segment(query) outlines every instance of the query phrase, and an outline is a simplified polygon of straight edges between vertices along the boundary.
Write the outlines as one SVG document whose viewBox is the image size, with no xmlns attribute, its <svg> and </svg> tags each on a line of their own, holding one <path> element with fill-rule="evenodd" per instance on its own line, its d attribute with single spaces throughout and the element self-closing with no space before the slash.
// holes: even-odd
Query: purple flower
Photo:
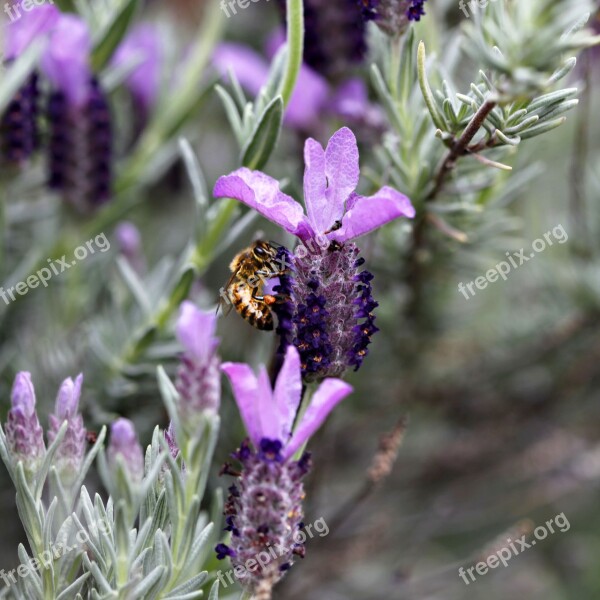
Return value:
<svg viewBox="0 0 600 600">
<path fill-rule="evenodd" d="M 48 49 L 42 60 L 42 69 L 54 88 L 48 103 L 48 118 L 51 128 L 49 139 L 49 184 L 51 188 L 60 190 L 68 201 L 82 211 L 90 210 L 109 199 L 111 190 L 112 152 L 111 118 L 108 103 L 104 94 L 92 73 L 90 65 L 91 38 L 87 25 L 78 17 L 71 15 L 62 15 L 53 31 Z"/>
<path fill-rule="evenodd" d="M 37 73 L 33 71 L 8 105 L 0 121 L 0 153 L 3 159 L 10 163 L 22 166 L 31 155 L 38 145 L 39 137 L 37 118 L 38 114 L 38 102 L 39 94 Z M 20 56 L 34 40 L 39 40 L 53 28 L 59 17 L 60 13 L 54 6 L 43 5 L 25 13 L 18 19 L 8 24 L 5 30 L 5 57 L 8 63 Z"/>
<path fill-rule="evenodd" d="M 340 118 L 359 130 L 361 137 L 370 140 L 377 139 L 381 134 L 384 122 L 382 113 L 378 106 L 369 102 L 366 86 L 362 80 L 355 78 L 342 82 L 336 89 L 325 78 L 307 65 L 303 63 L 298 76 L 298 80 L 284 115 L 284 123 L 288 126 L 303 132 L 310 132 L 316 135 L 324 128 L 324 116 Z M 218 45 L 213 55 L 213 64 L 224 79 L 228 78 L 231 69 L 241 86 L 255 98 L 268 80 L 269 64 L 265 58 L 250 48 L 240 44 L 226 42 Z M 278 30 L 269 38 L 267 55 L 271 61 L 277 51 L 286 40 L 282 30 Z"/>
<path fill-rule="evenodd" d="M 55 464 L 62 477 L 68 481 L 74 480 L 78 474 L 85 454 L 86 442 L 86 432 L 81 415 L 78 411 L 78 407 L 83 377 L 81 373 L 74 381 L 70 378 L 64 380 L 61 386 L 56 399 L 55 412 L 49 416 L 49 422 L 48 439 L 49 443 L 53 442 L 62 424 L 66 420 L 68 424 L 65 435 L 58 448 L 55 455 Z"/>
<path fill-rule="evenodd" d="M 296 349 L 290 345 L 273 390 L 265 368 L 261 367 L 258 376 L 246 364 L 226 363 L 221 367 L 230 380 L 238 406 L 252 445 L 246 440 L 233 456 L 242 464 L 242 472 L 238 473 L 227 464 L 225 471 L 239 478 L 229 489 L 229 496 L 225 508 L 226 530 L 231 532 L 231 545 L 219 544 L 215 549 L 219 559 L 229 556 L 234 567 L 244 566 L 249 559 L 255 559 L 259 552 L 268 558 L 254 570 L 242 569 L 238 580 L 245 587 L 254 591 L 264 578 L 276 582 L 292 564 L 296 556 L 304 556 L 303 538 L 301 534 L 304 492 L 302 480 L 310 468 L 310 456 L 306 453 L 297 461 L 291 460 L 293 456 L 319 427 L 333 408 L 352 391 L 351 385 L 339 380 L 329 379 L 323 381 L 314 394 L 310 404 L 294 431 L 292 427 L 301 401 L 302 385 L 299 356 Z"/>
<path fill-rule="evenodd" d="M 110 441 L 107 452 L 108 462 L 113 469 L 117 468 L 117 464 L 121 461 L 134 482 L 140 482 L 144 474 L 144 460 L 143 451 L 136 434 L 133 424 L 130 420 L 123 418 L 118 418 L 111 426 L 111 432 Z"/>
<path fill-rule="evenodd" d="M 136 104 L 136 110 L 142 111 L 146 119 L 156 103 L 160 89 L 160 85 L 162 50 L 159 33 L 153 25 L 142 24 L 133 28 L 129 34 L 116 50 L 112 60 L 113 66 L 117 67 L 131 65 L 135 65 L 126 78 L 125 83 L 132 95 Z"/>
<path fill-rule="evenodd" d="M 284 362 L 276 381 L 274 389 L 272 389 L 266 369 L 262 365 L 257 377 L 248 365 L 241 363 L 224 363 L 221 368 L 230 380 L 241 416 L 251 441 L 256 449 L 260 450 L 266 440 L 281 443 L 276 459 L 285 462 L 291 458 L 313 434 L 317 430 L 334 407 L 352 391 L 352 386 L 338 379 L 327 379 L 322 382 L 312 397 L 311 403 L 293 432 L 292 428 L 301 399 L 302 385 L 299 353 L 293 346 L 289 346 L 286 351 Z"/>
<path fill-rule="evenodd" d="M 243 168 L 219 179 L 213 192 L 216 197 L 235 197 L 304 242 L 289 259 L 291 278 L 287 275 L 280 276 L 280 285 L 289 288 L 288 292 L 282 288 L 275 290 L 286 295 L 291 303 L 292 324 L 285 333 L 300 351 L 303 372 L 307 380 L 317 380 L 327 376 L 339 376 L 349 367 L 359 368 L 366 354 L 371 335 L 376 332 L 373 311 L 378 305 L 372 298 L 371 273 L 359 269 L 365 261 L 358 257 L 359 250 L 351 241 L 401 216 L 413 218 L 416 212 L 408 198 L 390 187 L 384 187 L 371 197 L 360 196 L 355 191 L 359 178 L 358 150 L 355 137 L 348 128 L 343 128 L 334 134 L 325 150 L 314 139 L 308 139 L 305 146 L 305 160 L 304 189 L 306 213 L 296 201 L 280 191 L 278 182 L 263 173 Z"/>
<path fill-rule="evenodd" d="M 47 4 L 33 7 L 30 11 L 24 11 L 20 18 L 6 25 L 4 43 L 5 59 L 9 61 L 14 59 L 21 55 L 33 41 L 41 38 L 53 29 L 57 22 L 60 16 L 60 12 L 54 6 Z"/>
<path fill-rule="evenodd" d="M 367 20 L 373 20 L 383 32 L 391 36 L 396 36 L 400 35 L 408 28 L 410 21 L 420 21 L 421 17 L 425 15 L 424 6 L 425 0 L 366 0 L 364 13 Z"/>
<path fill-rule="evenodd" d="M 318 121 L 320 114 L 327 104 L 330 92 L 328 83 L 324 78 L 306 65 L 302 65 L 296 85 L 284 116 L 284 122 L 292 128 L 307 130 L 312 129 Z M 240 44 L 226 42 L 218 45 L 213 55 L 213 64 L 223 78 L 228 77 L 231 68 L 242 87 L 256 97 L 263 86 L 267 83 L 269 71 L 269 65 L 263 57 L 248 47 Z"/>
<path fill-rule="evenodd" d="M 45 455 L 45 447 L 42 428 L 39 422 L 35 409 L 36 399 L 30 373 L 26 372 L 19 372 L 14 381 L 11 397 L 12 407 L 9 411 L 5 428 L 8 447 L 16 461 L 22 461 L 26 469 L 33 471 Z"/>
<path fill-rule="evenodd" d="M 145 262 L 142 248 L 140 231 L 132 222 L 126 221 L 122 221 L 115 227 L 115 235 L 120 252 L 127 260 L 131 266 L 136 272 L 141 273 L 145 272 Z"/>
<path fill-rule="evenodd" d="M 220 360 L 216 352 L 219 342 L 215 335 L 217 317 L 211 312 L 205 312 L 198 309 L 192 302 L 186 301 L 181 304 L 180 312 L 176 327 L 176 334 L 184 349 L 177 376 L 176 387 L 180 395 L 180 408 L 186 420 L 193 419 L 201 411 L 206 410 L 218 412 L 220 404 L 221 385 L 220 380 Z"/>
</svg>

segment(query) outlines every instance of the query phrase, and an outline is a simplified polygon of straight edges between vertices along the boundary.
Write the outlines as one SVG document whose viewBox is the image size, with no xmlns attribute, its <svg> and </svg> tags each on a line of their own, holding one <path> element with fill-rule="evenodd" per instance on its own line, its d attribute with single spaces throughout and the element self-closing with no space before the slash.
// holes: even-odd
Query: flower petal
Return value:
<svg viewBox="0 0 600 600">
<path fill-rule="evenodd" d="M 301 400 L 302 388 L 300 357 L 297 348 L 290 344 L 286 351 L 284 361 L 276 381 L 274 392 L 274 396 L 275 404 L 279 411 L 281 417 L 280 424 L 280 431 L 278 438 L 284 445 L 290 438 L 294 419 Z"/>
<path fill-rule="evenodd" d="M 351 385 L 339 379 L 334 379 L 330 378 L 323 381 L 315 393 L 307 410 L 301 420 L 283 454 L 284 459 L 291 457 L 314 433 L 320 426 L 334 407 L 342 400 L 351 393 L 353 389 Z"/>
<path fill-rule="evenodd" d="M 196 358 L 203 361 L 215 348 L 217 340 L 214 336 L 216 328 L 217 317 L 213 312 L 203 311 L 196 307 L 191 301 L 186 301 L 181 304 L 180 311 L 176 326 L 176 333 L 177 337 L 186 350 Z"/>
<path fill-rule="evenodd" d="M 214 51 L 212 59 L 212 63 L 223 79 L 229 79 L 229 72 L 230 68 L 242 87 L 255 97 L 263 86 L 267 82 L 269 74 L 269 68 L 267 62 L 260 55 L 250 48 L 245 45 L 227 42 L 217 45 Z"/>
<path fill-rule="evenodd" d="M 326 79 L 315 71 L 303 64 L 300 69 L 295 87 L 285 112 L 284 119 L 284 123 L 290 127 L 299 129 L 305 131 L 315 125 L 328 101 L 330 90 Z"/>
<path fill-rule="evenodd" d="M 283 443 L 286 439 L 280 439 L 281 431 L 281 421 L 280 414 L 275 403 L 269 377 L 265 366 L 261 365 L 259 371 L 257 382 L 258 382 L 258 396 L 256 400 L 256 412 L 260 426 L 261 439 L 266 438 L 273 440 L 279 440 Z"/>
<path fill-rule="evenodd" d="M 59 19 L 61 13 L 53 6 L 47 5 L 37 6 L 30 10 L 23 13 L 20 18 L 10 22 L 7 26 L 5 30 L 4 42 L 5 46 L 5 60 L 13 60 L 23 53 L 32 42 L 50 31 Z"/>
<path fill-rule="evenodd" d="M 347 205 L 347 211 L 342 220 L 342 227 L 328 236 L 331 239 L 340 242 L 344 242 L 366 234 L 399 217 L 414 218 L 415 210 L 409 198 L 392 188 L 386 186 L 373 196 L 368 197 L 353 195 Z"/>
<path fill-rule="evenodd" d="M 227 197 L 237 199 L 258 212 L 266 218 L 280 226 L 286 231 L 304 239 L 310 237 L 310 227 L 307 222 L 301 206 L 294 199 L 280 191 L 278 182 L 274 179 L 259 171 L 252 171 L 246 168 L 241 168 L 226 176 L 219 178 L 216 183 L 213 194 L 216 198 Z"/>
<path fill-rule="evenodd" d="M 327 193 L 331 211 L 335 216 L 334 221 L 340 218 L 344 208 L 340 213 L 340 208 L 357 187 L 360 176 L 358 146 L 353 132 L 349 128 L 345 127 L 337 131 L 330 139 L 325 152 L 326 158 L 326 173 L 328 180 L 328 188 Z M 329 226 L 334 224 L 330 221 Z"/>
<path fill-rule="evenodd" d="M 304 160 L 305 164 L 304 179 L 304 195 L 308 219 L 320 234 L 327 229 L 327 225 L 324 229 L 321 225 L 321 215 L 326 211 L 327 201 L 326 195 L 327 183 L 325 171 L 325 152 L 322 146 L 314 139 L 308 138 L 305 143 L 304 150 Z"/>
<path fill-rule="evenodd" d="M 258 380 L 251 368 L 248 364 L 227 362 L 221 365 L 221 369 L 229 378 L 242 420 L 249 436 L 255 447 L 258 447 L 263 436 L 258 413 L 258 405 L 259 385 Z"/>
<path fill-rule="evenodd" d="M 55 88 L 64 93 L 71 105 L 80 106 L 87 101 L 92 73 L 89 62 L 89 58 L 92 45 L 90 33 L 88 27 L 84 21 L 78 17 L 70 14 L 63 14 L 51 34 L 50 42 L 41 62 L 42 69 Z"/>
<path fill-rule="evenodd" d="M 142 24 L 133 28 L 114 53 L 111 63 L 115 67 L 135 65 L 126 76 L 126 84 L 133 95 L 146 111 L 150 111 L 154 106 L 159 96 L 161 79 L 161 62 L 163 51 L 159 31 L 155 26 L 148 24 Z"/>
</svg>

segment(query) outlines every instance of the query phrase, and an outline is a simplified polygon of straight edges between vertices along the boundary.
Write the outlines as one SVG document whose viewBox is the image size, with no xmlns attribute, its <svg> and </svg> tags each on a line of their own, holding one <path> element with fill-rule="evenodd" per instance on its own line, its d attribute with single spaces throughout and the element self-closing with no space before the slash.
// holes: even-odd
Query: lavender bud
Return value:
<svg viewBox="0 0 600 600">
<path fill-rule="evenodd" d="M 54 457 L 54 463 L 63 480 L 70 483 L 75 480 L 80 470 L 85 453 L 86 443 L 86 431 L 81 414 L 77 413 L 83 377 L 81 373 L 74 381 L 70 378 L 64 380 L 60 388 L 56 399 L 55 412 L 49 416 L 49 422 L 48 439 L 49 443 L 53 442 L 63 422 L 67 421 L 67 429 Z"/>
<path fill-rule="evenodd" d="M 216 316 L 211 312 L 200 311 L 192 302 L 184 302 L 181 306 L 180 314 L 177 322 L 176 331 L 179 340 L 185 348 L 178 371 L 176 386 L 181 398 L 180 407 L 184 418 L 194 420 L 194 416 L 204 410 L 218 412 L 220 404 L 221 385 L 220 368 L 220 359 L 216 352 L 219 341 L 214 335 L 216 327 Z"/>
<path fill-rule="evenodd" d="M 109 465 L 114 469 L 118 466 L 118 457 L 121 457 L 125 467 L 134 482 L 140 482 L 144 474 L 144 460 L 143 451 L 136 434 L 133 424 L 130 420 L 123 418 L 118 418 L 111 426 L 111 434 L 109 446 L 107 452 Z"/>
<path fill-rule="evenodd" d="M 45 446 L 43 436 L 43 431 L 38 419 L 35 408 L 36 401 L 34 389 L 29 372 L 18 372 L 13 385 L 11 397 L 12 407 L 9 412 L 5 429 L 9 449 L 16 461 L 22 461 L 27 470 L 34 471 L 45 454 Z"/>
<path fill-rule="evenodd" d="M 425 15 L 424 6 L 425 0 L 361 0 L 364 5 L 363 13 L 368 20 L 373 20 L 382 31 L 388 35 L 393 36 L 401 35 L 408 27 L 411 21 L 419 21 L 421 17 Z"/>
</svg>

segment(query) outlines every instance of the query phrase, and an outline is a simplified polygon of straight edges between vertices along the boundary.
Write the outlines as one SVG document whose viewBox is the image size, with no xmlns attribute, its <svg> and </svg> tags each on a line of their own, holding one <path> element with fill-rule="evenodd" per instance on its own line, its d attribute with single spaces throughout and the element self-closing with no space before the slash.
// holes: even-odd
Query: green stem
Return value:
<svg viewBox="0 0 600 600">
<path fill-rule="evenodd" d="M 291 98 L 302 63 L 304 38 L 304 25 L 303 0 L 287 0 L 286 6 L 287 12 L 287 62 L 284 76 L 279 91 L 282 96 L 284 102 L 284 106 L 287 106 Z"/>
<path fill-rule="evenodd" d="M 400 67 L 402 55 L 402 39 L 399 35 L 390 40 L 390 61 L 389 68 L 388 83 L 392 97 L 397 103 L 399 100 L 398 88 Z"/>
</svg>

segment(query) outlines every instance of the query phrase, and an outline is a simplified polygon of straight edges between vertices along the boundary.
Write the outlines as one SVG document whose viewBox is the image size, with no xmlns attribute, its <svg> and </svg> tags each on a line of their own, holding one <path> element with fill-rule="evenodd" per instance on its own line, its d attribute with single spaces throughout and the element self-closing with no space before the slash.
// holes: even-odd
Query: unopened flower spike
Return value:
<svg viewBox="0 0 600 600">
<path fill-rule="evenodd" d="M 70 378 L 64 380 L 57 395 L 54 414 L 49 415 L 48 443 L 53 443 L 63 422 L 67 421 L 67 430 L 54 456 L 54 464 L 64 481 L 71 482 L 78 476 L 84 458 L 86 446 L 86 431 L 82 416 L 78 410 L 83 377 L 81 373 L 74 381 Z"/>
<path fill-rule="evenodd" d="M 242 567 L 240 581 L 245 588 L 256 591 L 261 582 L 267 579 L 277 581 L 292 564 L 296 556 L 304 556 L 304 546 L 298 534 L 302 526 L 304 490 L 302 480 L 310 468 L 310 456 L 305 452 L 298 461 L 292 459 L 324 421 L 333 408 L 353 390 L 350 385 L 338 379 L 325 379 L 316 390 L 306 411 L 293 431 L 293 425 L 301 401 L 302 385 L 299 353 L 293 346 L 289 346 L 275 384 L 272 389 L 265 367 L 261 366 L 258 377 L 247 364 L 224 363 L 222 369 L 229 378 L 240 413 L 249 437 L 232 456 L 243 465 L 241 475 L 227 467 L 226 472 L 238 476 L 237 482 L 229 488 L 229 497 L 225 508 L 226 530 L 232 532 L 230 545 L 222 543 L 215 548 L 219 559 L 229 556 L 234 567 Z M 259 551 L 269 556 L 269 560 L 250 572 L 244 566 L 249 559 L 255 559 Z"/>
<path fill-rule="evenodd" d="M 38 146 L 39 140 L 38 114 L 39 110 L 39 90 L 38 73 L 33 71 L 9 103 L 0 121 L 0 156 L 5 163 L 23 165 Z M 54 6 L 42 5 L 23 13 L 21 17 L 8 24 L 5 30 L 4 49 L 5 61 L 9 64 L 15 60 L 35 41 L 43 41 L 58 20 L 60 13 Z"/>
<path fill-rule="evenodd" d="M 107 451 L 108 463 L 112 469 L 116 469 L 118 465 L 121 461 L 128 474 L 133 482 L 140 482 L 144 475 L 144 457 L 142 448 L 138 440 L 133 424 L 130 420 L 123 418 L 118 418 L 111 426 L 111 432 L 109 444 Z"/>
<path fill-rule="evenodd" d="M 62 15 L 52 33 L 49 46 L 42 60 L 42 69 L 52 86 L 47 112 L 50 127 L 48 164 L 50 188 L 59 190 L 70 203 L 82 211 L 89 211 L 110 199 L 111 191 L 112 165 L 112 136 L 110 111 L 106 97 L 91 70 L 90 64 L 91 38 L 87 25 L 79 18 L 73 15 Z"/>
<path fill-rule="evenodd" d="M 195 422 L 195 418 L 203 411 L 218 412 L 220 404 L 221 385 L 220 364 L 220 358 L 216 352 L 219 342 L 215 335 L 217 318 L 214 312 L 206 312 L 199 309 L 192 302 L 186 301 L 181 304 L 180 312 L 176 327 L 176 335 L 184 349 L 177 375 L 176 386 L 180 396 L 180 409 L 184 417 L 184 421 L 190 424 Z"/>
<path fill-rule="evenodd" d="M 369 198 L 355 193 L 360 174 L 358 149 L 354 135 L 348 128 L 342 128 L 333 135 L 325 149 L 313 139 L 306 140 L 304 155 L 305 160 L 304 189 L 306 211 L 291 197 L 281 192 L 277 181 L 263 173 L 243 168 L 219 179 L 214 190 L 215 197 L 236 198 L 299 238 L 302 243 L 291 258 L 289 273 L 280 278 L 280 288 L 275 291 L 289 298 L 290 305 L 285 309 L 275 307 L 282 319 L 279 326 L 284 346 L 291 341 L 299 350 L 305 380 L 319 380 L 329 376 L 341 376 L 347 368 L 360 368 L 372 336 L 376 331 L 374 309 L 378 306 L 372 295 L 372 274 L 362 269 L 363 261 L 354 240 L 399 217 L 414 218 L 415 210 L 408 198 L 387 185 Z"/>
<path fill-rule="evenodd" d="M 26 471 L 35 472 L 46 452 L 43 435 L 43 431 L 36 412 L 36 397 L 30 373 L 26 372 L 19 372 L 15 378 L 11 395 L 11 408 L 8 413 L 5 431 L 9 450 L 15 462 L 23 462 Z"/>
</svg>

